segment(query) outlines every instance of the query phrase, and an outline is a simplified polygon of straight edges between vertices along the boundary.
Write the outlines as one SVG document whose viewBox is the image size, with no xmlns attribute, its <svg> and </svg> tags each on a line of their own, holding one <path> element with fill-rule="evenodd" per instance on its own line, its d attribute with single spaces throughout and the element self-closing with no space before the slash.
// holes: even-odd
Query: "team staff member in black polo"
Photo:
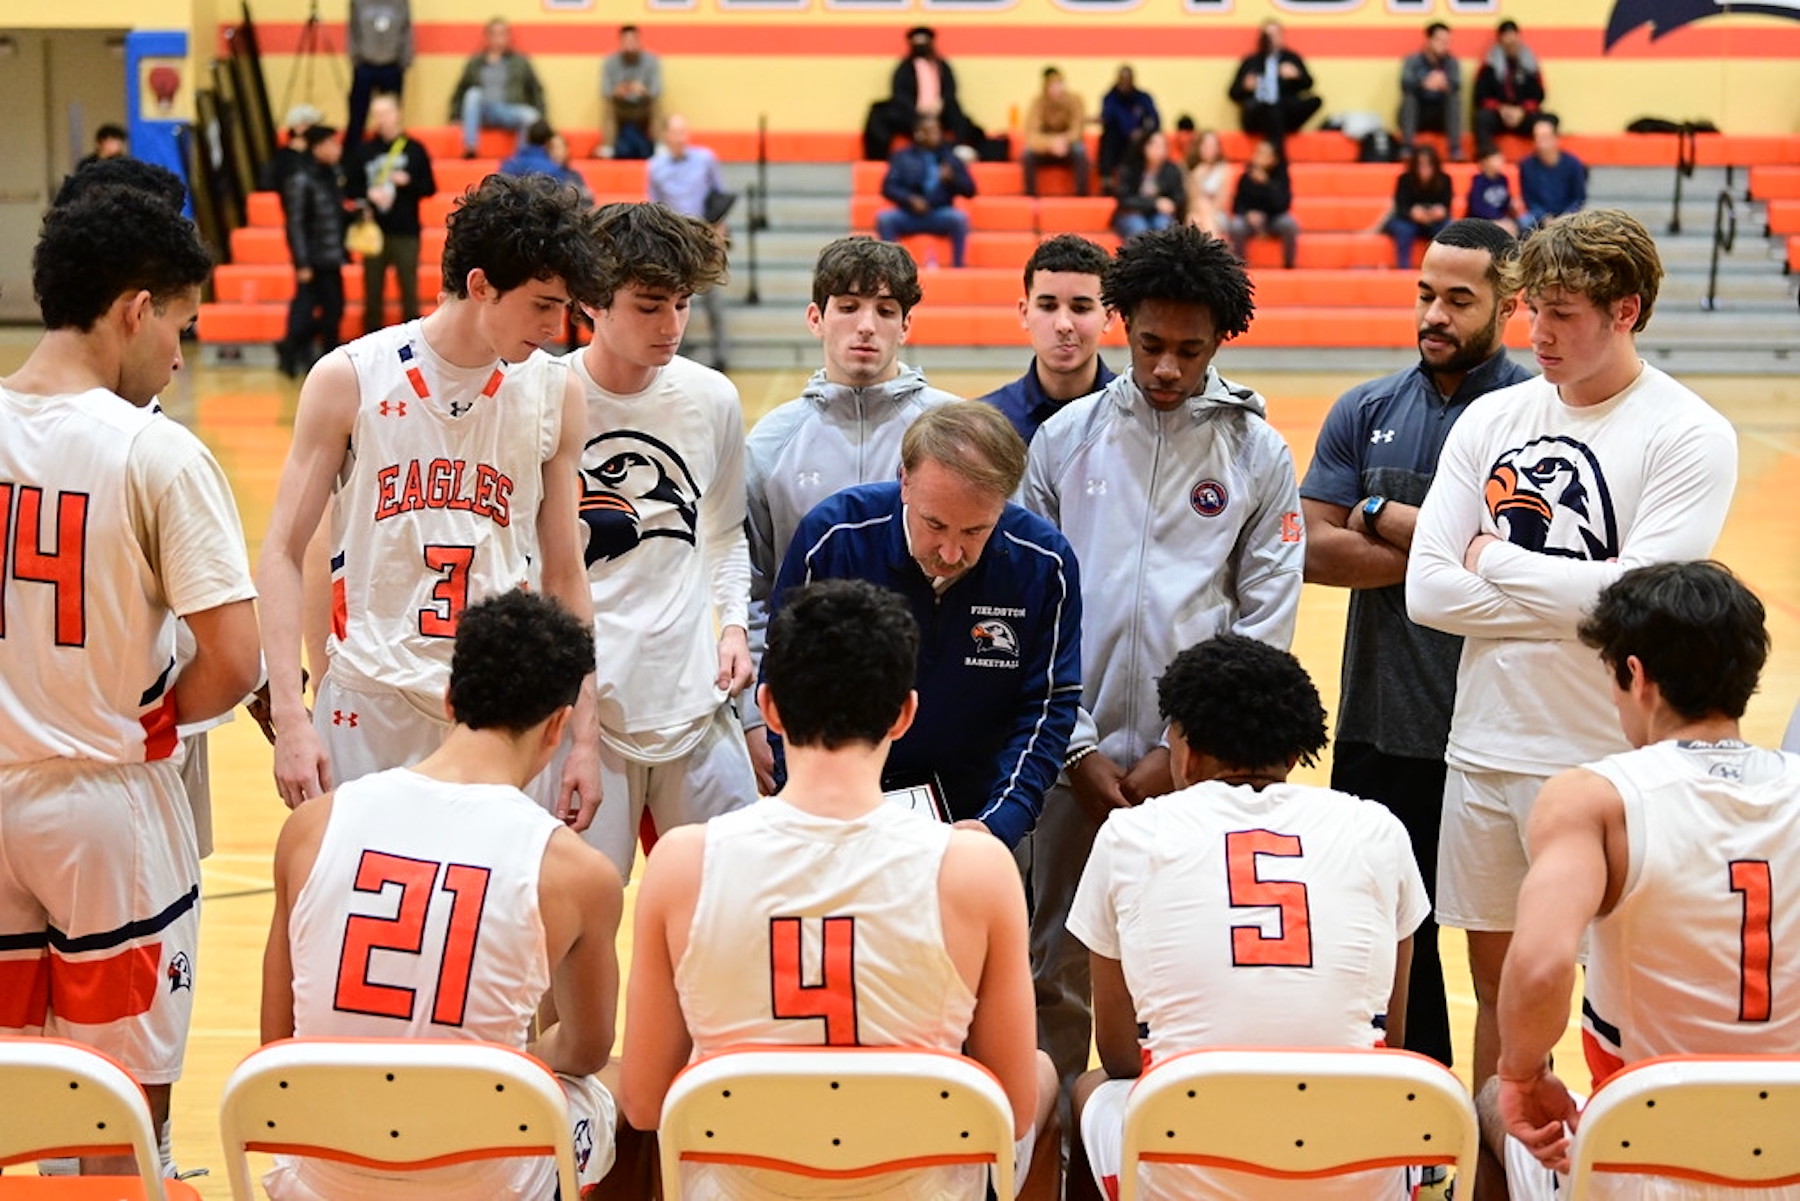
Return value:
<svg viewBox="0 0 1800 1201">
<path fill-rule="evenodd" d="M 1025 468 L 1025 446 L 1002 413 L 986 403 L 957 400 L 920 415 L 903 437 L 900 482 L 859 485 L 839 492 L 818 504 L 798 526 L 775 584 L 771 612 L 792 588 L 826 578 L 862 578 L 905 596 L 923 632 L 916 681 L 920 705 L 912 729 L 891 748 L 884 783 L 888 787 L 936 780 L 952 819 L 981 824 L 1011 847 L 1034 827 L 1047 790 L 1056 781 L 1080 699 L 1080 590 L 1075 558 L 1065 538 L 1045 520 L 1006 500 L 1017 490 Z"/>
<path fill-rule="evenodd" d="M 1406 614 L 1404 579 L 1413 526 L 1449 429 L 1475 398 L 1530 377 L 1508 358 L 1501 339 L 1516 304 L 1515 289 L 1507 283 L 1517 243 L 1505 230 L 1490 221 L 1463 218 L 1445 227 L 1429 246 L 1420 265 L 1416 313 L 1421 360 L 1415 367 L 1356 386 L 1339 399 L 1324 420 L 1311 466 L 1300 488 L 1307 533 L 1306 581 L 1351 589 L 1331 787 L 1384 804 L 1403 821 L 1435 902 L 1438 834 L 1445 778 L 1445 757 L 1462 639 L 1413 624 Z M 1452 1051 L 1435 923 L 1429 917 L 1414 935 L 1405 1047 L 1450 1064 Z"/>
</svg>

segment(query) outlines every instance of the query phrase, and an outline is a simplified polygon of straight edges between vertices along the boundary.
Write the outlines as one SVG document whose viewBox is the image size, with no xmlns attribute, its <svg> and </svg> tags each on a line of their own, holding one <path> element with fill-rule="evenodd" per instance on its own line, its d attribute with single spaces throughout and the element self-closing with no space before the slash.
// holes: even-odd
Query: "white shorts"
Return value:
<svg viewBox="0 0 1800 1201">
<path fill-rule="evenodd" d="M 98 1049 L 115 1058 L 140 1085 L 170 1084 L 179 1078 L 192 1008 L 199 920 L 200 878 L 191 812 L 177 762 L 110 764 L 78 760 L 47 760 L 0 770 L 0 1033 L 63 1037 Z"/>
<path fill-rule="evenodd" d="M 696 824 L 754 802 L 759 797 L 754 772 L 733 706 L 726 704 L 716 709 L 704 734 L 688 754 L 665 763 L 642 763 L 626 758 L 602 740 L 600 751 L 602 802 L 591 825 L 582 835 L 590 845 L 609 856 L 623 879 L 629 882 L 642 816 L 647 807 L 658 833 L 687 824 Z M 545 774 L 560 776 L 562 752 Z"/>
<path fill-rule="evenodd" d="M 425 711 L 408 695 L 395 690 L 365 691 L 345 687 L 328 672 L 317 690 L 311 718 L 330 762 L 334 787 L 379 771 L 415 764 L 437 750 L 451 725 L 440 709 L 435 716 Z M 555 763 L 531 781 L 525 790 L 548 808 L 554 806 L 553 786 L 561 774 Z"/>
<path fill-rule="evenodd" d="M 1517 896 L 1528 867 L 1526 831 L 1530 810 L 1547 777 L 1504 772 L 1448 769 L 1440 828 L 1437 876 L 1436 920 L 1440 926 L 1483 932 L 1511 932 L 1515 926 Z"/>
<path fill-rule="evenodd" d="M 262 1179 L 270 1201 L 344 1201 L 349 1198 L 379 1197 L 393 1201 L 430 1198 L 434 1201 L 496 1201 L 501 1198 L 546 1201 L 556 1194 L 558 1183 L 554 1159 L 546 1157 L 480 1160 L 445 1168 L 389 1173 L 324 1159 L 277 1155 L 274 1166 Z M 600 1182 L 614 1163 L 617 1114 L 614 1098 L 595 1076 L 574 1077 L 557 1075 L 568 1101 L 579 1188 L 583 1193 Z"/>
<path fill-rule="evenodd" d="M 1405 1169 L 1389 1169 L 1308 1180 L 1297 1186 L 1294 1180 L 1221 1169 L 1159 1163 L 1140 1166 L 1140 1197 L 1147 1201 L 1188 1201 L 1199 1196 L 1224 1201 L 1289 1201 L 1298 1194 L 1310 1201 L 1402 1201 L 1411 1194 Z M 1135 1080 L 1109 1080 L 1099 1085 L 1089 1097 L 1081 1113 L 1079 1135 L 1096 1183 L 1110 1201 L 1118 1199 L 1125 1111 Z"/>
</svg>

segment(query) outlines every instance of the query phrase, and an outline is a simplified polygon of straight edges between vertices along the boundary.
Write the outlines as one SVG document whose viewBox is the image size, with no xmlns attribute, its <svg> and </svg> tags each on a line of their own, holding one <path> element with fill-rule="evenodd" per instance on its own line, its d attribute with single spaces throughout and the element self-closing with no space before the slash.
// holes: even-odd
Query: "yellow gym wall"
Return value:
<svg viewBox="0 0 1800 1201">
<path fill-rule="evenodd" d="M 599 64 L 623 22 L 642 26 L 647 46 L 663 56 L 667 111 L 682 111 L 700 129 L 751 129 L 761 113 L 778 129 L 839 130 L 859 129 L 869 102 L 884 96 L 908 26 L 929 23 L 956 69 L 965 111 L 990 130 L 1004 130 L 1030 99 L 1044 64 L 1058 64 L 1094 110 L 1121 62 L 1130 62 L 1169 122 L 1186 112 L 1203 126 L 1233 123 L 1224 91 L 1237 60 L 1251 50 L 1258 24 L 1272 15 L 1286 23 L 1291 44 L 1307 58 L 1329 113 L 1371 110 L 1391 121 L 1398 103 L 1398 59 L 1415 48 L 1428 19 L 1452 23 L 1468 89 L 1500 18 L 1513 18 L 1544 63 L 1552 109 L 1575 130 L 1614 132 L 1638 116 L 1704 117 L 1735 133 L 1786 133 L 1800 128 L 1800 20 L 1763 16 L 1707 17 L 1651 37 L 1655 13 L 1684 7 L 1676 0 L 981 0 L 597 0 L 412 0 L 420 52 L 406 84 L 410 122 L 417 125 L 446 123 L 448 94 L 487 17 L 504 15 L 546 84 L 553 123 L 575 129 L 599 124 Z M 237 15 L 232 0 L 85 0 L 73 21 L 31 13 L 24 24 L 193 28 L 197 58 L 216 48 L 218 23 Z M 255 7 L 272 103 L 287 99 L 309 0 L 259 0 Z M 318 62 L 290 90 L 340 121 L 345 107 L 329 66 Z M 323 0 L 323 42 L 343 53 L 345 0 Z M 1608 49 L 1605 30 L 1620 9 L 1642 20 Z"/>
</svg>

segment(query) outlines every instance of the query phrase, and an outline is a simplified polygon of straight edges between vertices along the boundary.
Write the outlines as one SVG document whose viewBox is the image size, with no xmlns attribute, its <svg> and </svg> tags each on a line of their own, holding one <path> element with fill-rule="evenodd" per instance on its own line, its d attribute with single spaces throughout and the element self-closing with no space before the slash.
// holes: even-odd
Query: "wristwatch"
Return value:
<svg viewBox="0 0 1800 1201">
<path fill-rule="evenodd" d="M 1388 503 L 1387 497 L 1375 495 L 1367 498 L 1361 503 L 1361 509 L 1366 527 L 1372 531 L 1376 529 L 1378 516 Z"/>
</svg>

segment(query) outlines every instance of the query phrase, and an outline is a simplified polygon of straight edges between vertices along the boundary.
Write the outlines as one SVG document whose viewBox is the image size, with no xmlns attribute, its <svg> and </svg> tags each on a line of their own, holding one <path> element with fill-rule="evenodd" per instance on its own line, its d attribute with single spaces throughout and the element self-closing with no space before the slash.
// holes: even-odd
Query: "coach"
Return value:
<svg viewBox="0 0 1800 1201">
<path fill-rule="evenodd" d="M 1024 473 L 1025 445 L 1000 411 L 980 402 L 960 401 L 935 407 L 918 418 L 903 436 L 900 481 L 850 487 L 823 500 L 800 523 L 776 580 L 771 613 L 793 588 L 826 578 L 863 578 L 904 596 L 923 632 L 915 684 L 920 703 L 914 725 L 890 750 L 883 787 L 937 783 L 953 821 L 980 823 L 1011 847 L 1035 826 L 1045 793 L 1055 781 L 1075 721 L 1080 693 L 1080 594 L 1076 562 L 1067 540 L 1048 522 L 1009 502 Z"/>
</svg>

